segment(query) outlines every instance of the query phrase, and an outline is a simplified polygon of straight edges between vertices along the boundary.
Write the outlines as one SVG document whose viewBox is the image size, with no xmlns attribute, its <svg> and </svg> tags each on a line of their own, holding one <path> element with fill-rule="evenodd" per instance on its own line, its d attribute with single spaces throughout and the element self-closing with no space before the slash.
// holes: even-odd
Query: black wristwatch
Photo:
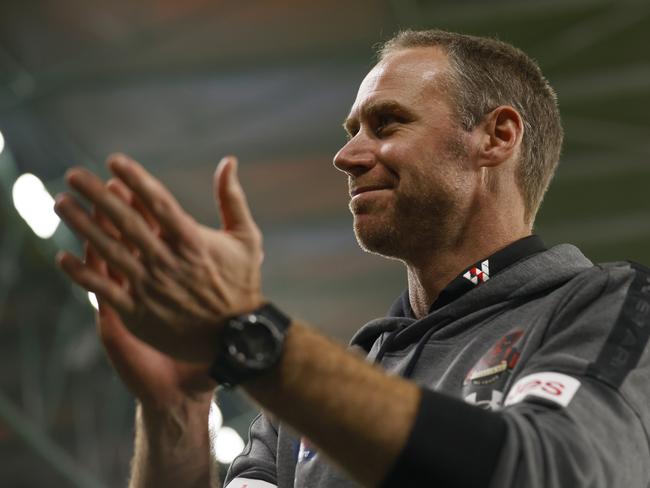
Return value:
<svg viewBox="0 0 650 488">
<path fill-rule="evenodd" d="M 256 377 L 272 369 L 280 360 L 283 350 L 285 340 L 291 320 L 273 305 L 268 303 L 252 312 L 228 318 L 220 337 L 219 346 L 217 357 L 210 369 L 210 376 L 223 386 L 231 388 L 240 384 L 245 381 Z"/>
</svg>

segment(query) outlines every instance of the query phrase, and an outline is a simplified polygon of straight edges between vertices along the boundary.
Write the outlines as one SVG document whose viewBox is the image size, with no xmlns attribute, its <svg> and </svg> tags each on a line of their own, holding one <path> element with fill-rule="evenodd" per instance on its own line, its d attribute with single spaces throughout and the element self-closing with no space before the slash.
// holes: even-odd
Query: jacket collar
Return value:
<svg viewBox="0 0 650 488">
<path fill-rule="evenodd" d="M 487 282 L 492 277 L 520 261 L 538 253 L 545 251 L 546 247 L 539 235 L 532 235 L 516 241 L 491 255 L 472 264 L 466 268 L 444 288 L 430 308 L 429 314 L 456 300 L 468 292 Z M 415 319 L 410 303 L 408 289 L 392 304 L 387 316 L 404 317 Z"/>
</svg>

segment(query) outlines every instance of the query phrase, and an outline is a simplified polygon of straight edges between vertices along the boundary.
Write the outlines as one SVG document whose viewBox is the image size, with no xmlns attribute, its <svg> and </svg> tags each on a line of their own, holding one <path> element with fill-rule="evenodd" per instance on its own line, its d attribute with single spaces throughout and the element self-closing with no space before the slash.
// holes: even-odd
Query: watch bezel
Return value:
<svg viewBox="0 0 650 488">
<path fill-rule="evenodd" d="M 209 375 L 223 387 L 228 388 L 233 388 L 248 380 L 259 376 L 272 369 L 280 362 L 289 328 L 291 324 L 291 319 L 269 302 L 253 311 L 228 318 L 223 326 L 218 345 L 218 353 L 209 370 Z M 266 357 L 258 359 L 252 358 L 238 348 L 237 343 L 245 332 L 247 325 L 262 326 L 270 338 L 266 342 L 270 347 Z"/>
<path fill-rule="evenodd" d="M 228 334 L 224 338 L 227 343 L 227 356 L 238 366 L 244 369 L 251 370 L 262 371 L 273 365 L 281 353 L 284 340 L 284 335 L 279 329 L 277 324 L 267 317 L 261 314 L 251 313 L 236 317 L 229 320 L 228 327 Z M 251 358 L 237 348 L 236 342 L 246 337 L 246 329 L 252 326 L 258 327 L 263 326 L 264 330 L 270 333 L 271 340 L 266 342 L 274 348 L 268 351 L 264 358 Z"/>
</svg>

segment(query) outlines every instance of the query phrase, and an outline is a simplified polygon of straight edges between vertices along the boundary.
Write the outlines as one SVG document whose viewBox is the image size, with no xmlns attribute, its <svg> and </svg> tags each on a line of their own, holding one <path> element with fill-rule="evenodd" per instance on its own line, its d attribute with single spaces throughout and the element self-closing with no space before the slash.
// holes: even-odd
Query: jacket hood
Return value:
<svg viewBox="0 0 650 488">
<path fill-rule="evenodd" d="M 593 263 L 583 255 L 579 249 L 569 244 L 560 244 L 548 250 L 534 254 L 503 269 L 488 280 L 465 293 L 456 299 L 437 309 L 420 319 L 416 319 L 411 309 L 407 289 L 398 297 L 391 307 L 386 317 L 373 320 L 361 328 L 351 339 L 351 344 L 361 347 L 368 352 L 376 340 L 385 332 L 391 332 L 395 335 L 391 341 L 391 348 L 397 349 L 420 340 L 426 333 L 427 337 L 441 330 L 448 324 L 460 317 L 466 316 L 484 309 L 505 303 L 548 293 L 564 284 L 581 272 L 592 267 Z"/>
</svg>

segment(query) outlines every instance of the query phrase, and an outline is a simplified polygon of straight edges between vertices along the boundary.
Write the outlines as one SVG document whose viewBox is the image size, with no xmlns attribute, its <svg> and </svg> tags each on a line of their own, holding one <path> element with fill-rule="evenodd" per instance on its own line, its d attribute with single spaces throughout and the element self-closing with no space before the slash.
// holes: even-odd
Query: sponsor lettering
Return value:
<svg viewBox="0 0 650 488">
<path fill-rule="evenodd" d="M 510 390 L 503 405 L 508 406 L 522 401 L 529 397 L 535 397 L 548 399 L 565 407 L 569 404 L 580 386 L 580 382 L 576 379 L 570 376 L 559 373 L 551 372 L 541 372 L 532 374 L 518 380 Z"/>
</svg>

